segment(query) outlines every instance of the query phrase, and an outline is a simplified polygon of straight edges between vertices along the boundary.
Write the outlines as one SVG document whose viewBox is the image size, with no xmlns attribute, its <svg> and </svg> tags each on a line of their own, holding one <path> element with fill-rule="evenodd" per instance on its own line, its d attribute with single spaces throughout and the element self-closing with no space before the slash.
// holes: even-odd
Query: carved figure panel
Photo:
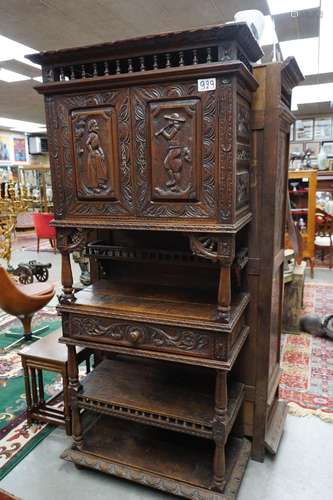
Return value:
<svg viewBox="0 0 333 500">
<path fill-rule="evenodd" d="M 77 190 L 78 199 L 94 198 L 98 199 L 103 198 L 118 198 L 117 163 L 117 133 L 115 119 L 115 111 L 113 107 L 106 107 L 97 109 L 92 108 L 88 110 L 83 109 L 72 111 L 71 116 L 72 133 L 73 137 L 75 169 Z"/>
<path fill-rule="evenodd" d="M 197 200 L 197 184 L 200 173 L 198 166 L 198 141 L 197 137 L 199 130 L 200 103 L 199 99 L 192 99 L 186 101 L 182 100 L 170 102 L 154 102 L 149 104 L 149 114 L 151 157 L 151 173 L 152 199 Z"/>
<path fill-rule="evenodd" d="M 249 171 L 245 171 L 237 173 L 236 180 L 236 210 L 238 211 L 249 205 L 250 190 L 249 177 Z"/>
<path fill-rule="evenodd" d="M 134 128 L 134 143 L 136 171 L 136 198 L 137 210 L 140 215 L 164 218 L 172 217 L 177 218 L 212 218 L 217 215 L 216 197 L 217 181 L 217 101 L 215 91 L 198 93 L 196 82 L 139 87 L 132 93 L 132 107 L 135 121 Z"/>
<path fill-rule="evenodd" d="M 134 208 L 131 157 L 131 139 L 129 101 L 129 90 L 118 90 L 116 91 L 51 97 L 46 99 L 46 110 L 50 144 L 50 164 L 51 164 L 55 211 L 56 218 L 64 218 L 68 216 L 97 217 L 132 214 Z"/>
</svg>

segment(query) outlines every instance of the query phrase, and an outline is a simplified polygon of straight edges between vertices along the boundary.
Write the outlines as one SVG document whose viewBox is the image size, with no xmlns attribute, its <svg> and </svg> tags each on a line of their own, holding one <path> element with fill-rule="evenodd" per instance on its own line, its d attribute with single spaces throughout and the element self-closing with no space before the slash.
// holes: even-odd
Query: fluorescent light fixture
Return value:
<svg viewBox="0 0 333 500">
<path fill-rule="evenodd" d="M 319 57 L 319 73 L 333 72 L 333 64 L 332 51 L 332 31 L 333 9 L 333 0 L 321 0 L 320 36 Z"/>
<path fill-rule="evenodd" d="M 280 42 L 280 46 L 284 60 L 285 59 L 290 56 L 294 56 L 301 70 L 304 75 L 314 74 L 318 74 L 318 61 L 319 39 L 318 37 L 312 37 L 314 38 L 309 38 Z"/>
<path fill-rule="evenodd" d="M 15 41 L 0 34 L 0 45 L 1 49 L 0 54 L 0 61 L 5 61 L 14 59 L 28 65 L 35 67 L 40 68 L 40 66 L 30 61 L 24 57 L 25 55 L 38 52 L 30 47 Z"/>
<path fill-rule="evenodd" d="M 43 81 L 43 80 L 42 76 L 37 76 L 39 77 L 34 77 L 33 79 L 38 82 L 42 83 Z"/>
<path fill-rule="evenodd" d="M 332 100 L 333 92 L 333 83 L 325 83 L 327 84 L 309 85 L 305 85 L 299 86 L 293 89 L 292 96 L 292 110 L 297 110 L 299 104 L 313 103 L 318 102 L 328 102 Z"/>
<path fill-rule="evenodd" d="M 14 131 L 29 132 L 43 132 L 47 129 L 46 128 L 45 124 L 32 122 L 23 121 L 4 117 L 0 117 L 0 127 L 4 127 L 9 128 Z"/>
<path fill-rule="evenodd" d="M 271 15 L 275 15 L 288 12 L 294 12 L 304 10 L 311 8 L 315 8 L 320 6 L 320 0 L 268 0 L 268 3 Z"/>
<path fill-rule="evenodd" d="M 28 80 L 31 78 L 29 76 L 23 75 L 19 73 L 2 68 L 0 68 L 0 80 L 7 82 L 14 82 Z"/>
<path fill-rule="evenodd" d="M 278 42 L 278 40 L 275 29 L 274 23 L 271 16 L 265 16 L 265 22 L 264 29 L 262 35 L 260 39 L 260 44 L 261 46 L 272 45 Z"/>
</svg>

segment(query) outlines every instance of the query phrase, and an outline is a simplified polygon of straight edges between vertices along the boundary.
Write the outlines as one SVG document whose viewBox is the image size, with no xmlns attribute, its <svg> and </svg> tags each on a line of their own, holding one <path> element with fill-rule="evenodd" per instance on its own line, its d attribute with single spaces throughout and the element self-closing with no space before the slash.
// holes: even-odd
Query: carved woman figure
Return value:
<svg viewBox="0 0 333 500">
<path fill-rule="evenodd" d="M 107 170 L 104 152 L 100 144 L 98 121 L 92 118 L 88 123 L 88 137 L 86 142 L 86 146 L 88 150 L 87 167 L 87 181 L 88 187 L 96 193 L 99 193 L 107 188 Z"/>
</svg>

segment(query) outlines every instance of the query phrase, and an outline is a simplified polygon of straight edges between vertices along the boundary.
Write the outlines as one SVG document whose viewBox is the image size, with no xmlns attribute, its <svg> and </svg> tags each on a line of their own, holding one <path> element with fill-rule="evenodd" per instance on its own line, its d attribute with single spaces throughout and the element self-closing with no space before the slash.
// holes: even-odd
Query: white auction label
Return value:
<svg viewBox="0 0 333 500">
<path fill-rule="evenodd" d="M 205 79 L 198 79 L 198 91 L 208 91 L 215 90 L 216 88 L 216 78 L 207 78 Z"/>
</svg>

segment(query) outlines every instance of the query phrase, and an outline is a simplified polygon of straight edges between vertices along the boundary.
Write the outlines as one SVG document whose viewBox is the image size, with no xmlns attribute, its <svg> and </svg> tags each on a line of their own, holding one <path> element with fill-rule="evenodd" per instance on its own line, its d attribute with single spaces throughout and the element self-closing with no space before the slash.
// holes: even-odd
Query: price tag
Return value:
<svg viewBox="0 0 333 500">
<path fill-rule="evenodd" d="M 207 78 L 205 79 L 198 79 L 197 83 L 198 85 L 198 91 L 208 91 L 215 90 L 216 88 L 216 78 Z"/>
</svg>

